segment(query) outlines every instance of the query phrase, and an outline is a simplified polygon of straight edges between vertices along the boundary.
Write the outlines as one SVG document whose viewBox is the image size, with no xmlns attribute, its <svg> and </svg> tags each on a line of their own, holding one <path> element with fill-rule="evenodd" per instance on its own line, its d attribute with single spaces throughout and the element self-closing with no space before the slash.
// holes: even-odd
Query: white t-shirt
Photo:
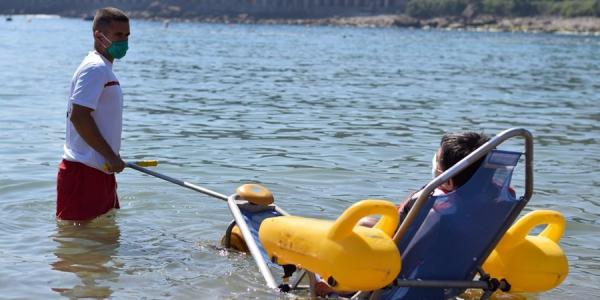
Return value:
<svg viewBox="0 0 600 300">
<path fill-rule="evenodd" d="M 115 153 L 119 153 L 121 144 L 123 97 L 119 83 L 115 75 L 112 71 L 112 63 L 96 51 L 91 51 L 76 70 L 72 79 L 70 95 L 68 101 L 67 123 L 63 159 L 79 162 L 94 168 L 104 171 L 105 158 L 89 146 L 82 138 L 69 120 L 73 105 L 76 104 L 93 109 L 91 115 L 103 137 Z"/>
</svg>

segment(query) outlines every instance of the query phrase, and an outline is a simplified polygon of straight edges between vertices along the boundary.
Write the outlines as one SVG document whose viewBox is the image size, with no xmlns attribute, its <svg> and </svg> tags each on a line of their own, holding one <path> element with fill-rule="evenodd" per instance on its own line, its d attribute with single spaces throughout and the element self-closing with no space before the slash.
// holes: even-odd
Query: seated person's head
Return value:
<svg viewBox="0 0 600 300">
<path fill-rule="evenodd" d="M 487 136 L 482 133 L 470 132 L 463 132 L 461 133 L 448 133 L 443 136 L 441 140 L 440 147 L 435 156 L 434 175 L 437 176 L 453 166 L 489 140 Z M 452 191 L 466 183 L 477 170 L 484 158 L 482 158 L 446 182 L 439 187 L 446 192 Z"/>
</svg>

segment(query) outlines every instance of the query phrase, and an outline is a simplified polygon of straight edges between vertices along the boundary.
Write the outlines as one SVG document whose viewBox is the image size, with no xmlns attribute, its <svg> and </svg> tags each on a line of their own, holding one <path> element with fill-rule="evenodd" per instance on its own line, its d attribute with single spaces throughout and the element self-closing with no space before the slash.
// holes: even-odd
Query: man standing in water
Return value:
<svg viewBox="0 0 600 300">
<path fill-rule="evenodd" d="M 119 154 L 121 142 L 123 97 L 119 82 L 112 70 L 114 60 L 124 57 L 128 48 L 128 39 L 130 30 L 128 17 L 119 9 L 109 7 L 97 10 L 93 23 L 94 50 L 89 53 L 74 73 L 68 104 L 66 134 L 63 159 L 59 165 L 57 180 L 57 192 L 56 215 L 59 219 L 70 220 L 90 220 L 119 206 L 116 190 L 116 181 L 114 173 L 119 173 L 124 169 L 125 165 Z"/>
</svg>

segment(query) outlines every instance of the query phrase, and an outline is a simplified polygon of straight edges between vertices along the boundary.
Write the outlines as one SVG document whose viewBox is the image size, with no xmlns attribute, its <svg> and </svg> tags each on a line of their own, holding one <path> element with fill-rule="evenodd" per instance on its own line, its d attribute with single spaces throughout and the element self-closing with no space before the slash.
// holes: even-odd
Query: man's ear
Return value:
<svg viewBox="0 0 600 300">
<path fill-rule="evenodd" d="M 102 47 L 106 49 L 110 44 L 111 43 L 105 35 L 100 31 L 98 30 L 96 30 L 93 32 L 94 40 L 98 42 Z"/>
<path fill-rule="evenodd" d="M 94 40 L 100 42 L 101 44 L 105 44 L 104 43 L 102 39 L 101 34 L 99 30 L 96 30 L 93 32 Z"/>
</svg>

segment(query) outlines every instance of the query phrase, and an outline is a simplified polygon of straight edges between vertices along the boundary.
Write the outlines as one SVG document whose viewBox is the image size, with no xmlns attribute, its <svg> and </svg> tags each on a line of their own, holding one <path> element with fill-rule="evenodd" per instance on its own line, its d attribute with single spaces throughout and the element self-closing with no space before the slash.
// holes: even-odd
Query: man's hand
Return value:
<svg viewBox="0 0 600 300">
<path fill-rule="evenodd" d="M 115 156 L 115 157 L 106 161 L 107 171 L 112 172 L 119 173 L 125 168 L 125 164 L 124 162 L 119 156 Z"/>
</svg>

